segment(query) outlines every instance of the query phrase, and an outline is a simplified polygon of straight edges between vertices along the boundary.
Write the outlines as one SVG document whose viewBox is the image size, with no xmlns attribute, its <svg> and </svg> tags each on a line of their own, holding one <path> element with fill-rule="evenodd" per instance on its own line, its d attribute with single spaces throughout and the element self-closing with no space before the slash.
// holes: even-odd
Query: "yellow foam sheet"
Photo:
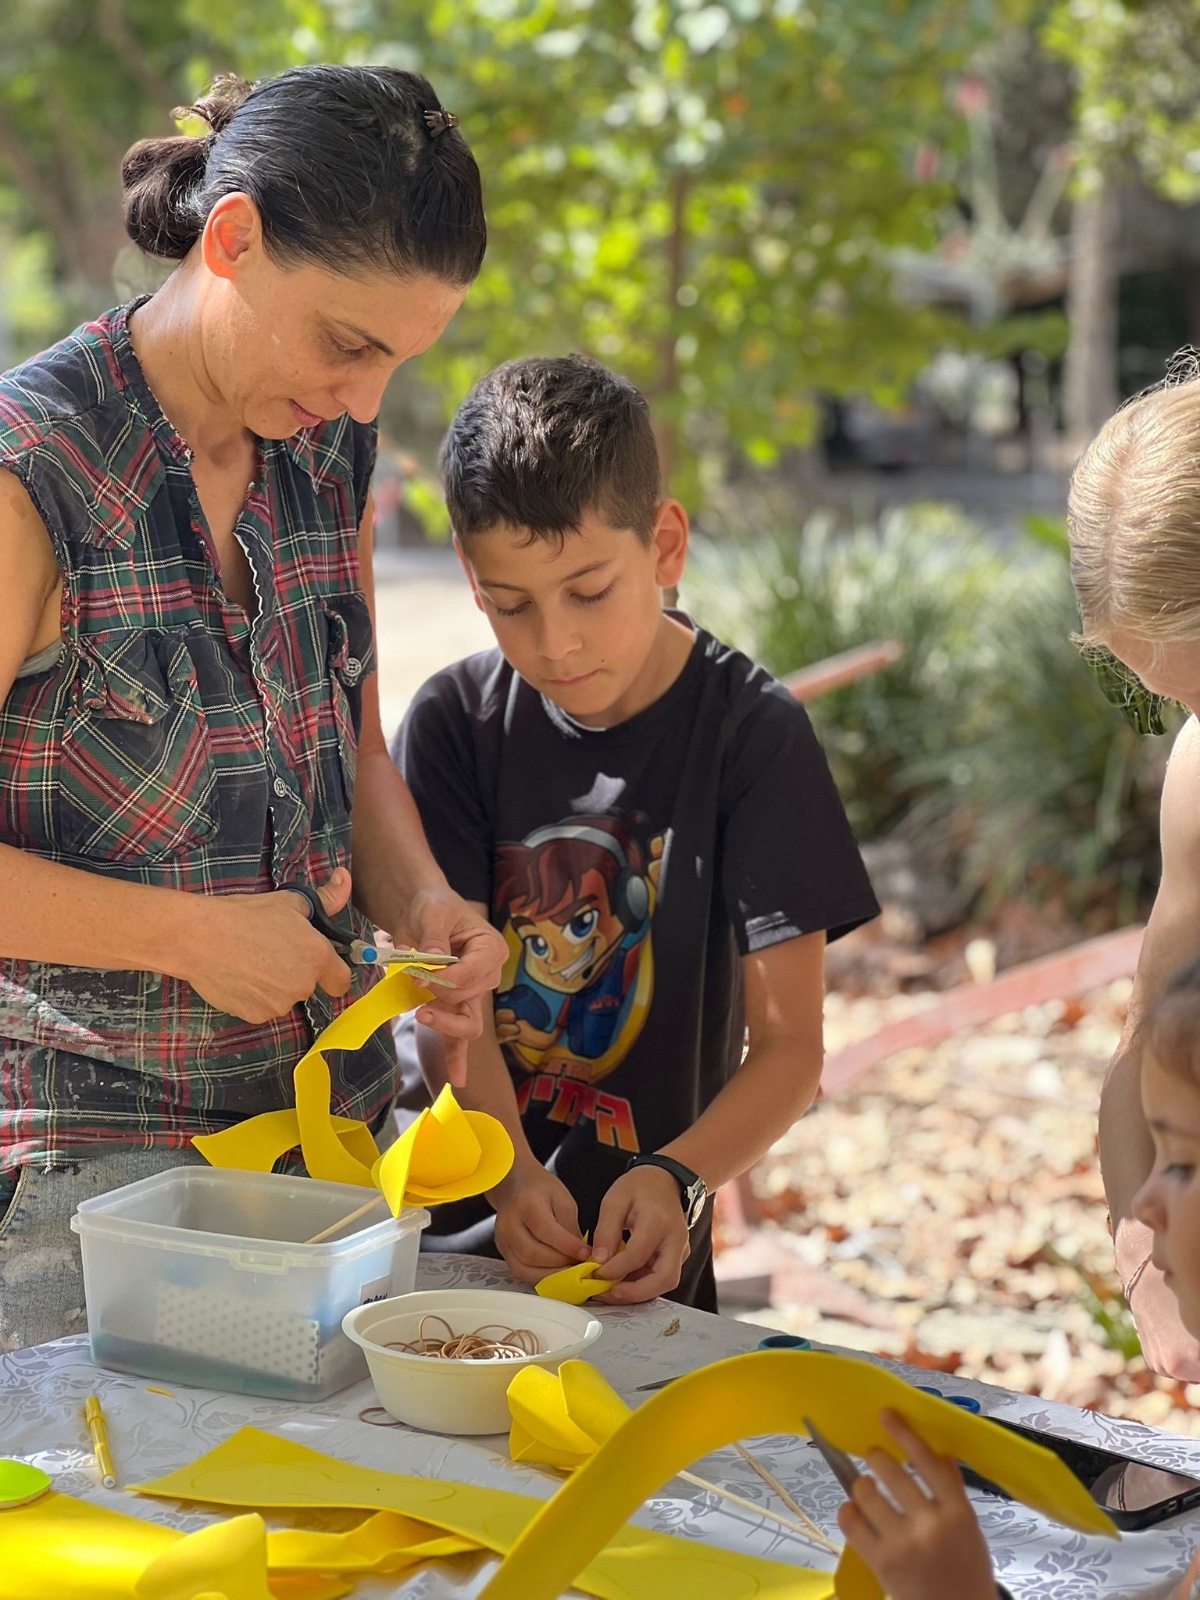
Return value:
<svg viewBox="0 0 1200 1600">
<path fill-rule="evenodd" d="M 276 1600 L 335 1600 L 351 1591 L 349 1584 L 326 1576 L 337 1562 L 310 1563 L 312 1571 L 266 1577 L 267 1546 L 261 1517 L 249 1516 L 226 1520 L 191 1535 L 118 1511 L 51 1492 L 30 1505 L 0 1516 L 0 1600 L 46 1600 L 50 1596 L 82 1600 L 198 1600 L 202 1596 L 232 1600 L 253 1600 L 271 1595 Z"/>
<path fill-rule="evenodd" d="M 632 1410 L 596 1368 L 586 1361 L 570 1360 L 563 1362 L 557 1373 L 534 1367 L 523 1368 L 508 1385 L 507 1396 L 512 1422 L 510 1433 L 510 1456 L 516 1461 L 543 1464 L 570 1471 L 581 1465 L 626 1422 Z"/>
<path fill-rule="evenodd" d="M 920 1393 L 890 1372 L 862 1361 L 830 1354 L 775 1351 L 736 1357 L 677 1380 L 642 1405 L 566 1483 L 529 1526 L 482 1593 L 481 1600 L 555 1600 L 628 1515 L 677 1470 L 735 1439 L 789 1430 L 802 1435 L 806 1415 L 832 1443 L 858 1457 L 880 1447 L 899 1459 L 901 1451 L 881 1423 L 883 1409 L 898 1411 L 935 1451 L 962 1460 L 1028 1505 L 1080 1532 L 1117 1537 L 1115 1526 L 1055 1454 L 943 1400 Z M 863 1563 L 849 1551 L 839 1564 L 836 1592 L 840 1600 L 880 1600 L 883 1591 Z"/>
<path fill-rule="evenodd" d="M 284 1153 L 299 1145 L 310 1177 L 382 1191 L 395 1216 L 406 1206 L 435 1205 L 485 1192 L 507 1175 L 514 1158 L 513 1144 L 502 1124 L 487 1114 L 460 1109 L 448 1085 L 382 1157 L 368 1128 L 360 1121 L 331 1115 L 331 1078 L 323 1050 L 361 1047 L 378 1027 L 429 999 L 430 994 L 399 969 L 394 970 L 350 1006 L 325 1029 L 294 1069 L 295 1109 L 263 1113 L 221 1133 L 193 1138 L 194 1147 L 214 1166 L 267 1172 Z"/>
<path fill-rule="evenodd" d="M 554 1272 L 539 1280 L 535 1287 L 536 1293 L 547 1298 L 575 1305 L 583 1304 L 592 1297 L 606 1293 L 614 1286 L 612 1281 L 594 1277 L 598 1263 L 591 1261 L 585 1261 Z"/>
<path fill-rule="evenodd" d="M 513 1549 L 543 1505 L 532 1497 L 450 1482 L 408 1477 L 344 1463 L 294 1442 L 246 1426 L 193 1464 L 157 1480 L 135 1486 L 138 1493 L 240 1508 L 344 1508 L 389 1511 L 432 1525 L 501 1555 Z M 633 1527 L 619 1527 L 606 1547 L 598 1546 L 589 1560 L 571 1561 L 571 1583 L 602 1600 L 660 1600 L 663 1594 L 687 1594 L 690 1600 L 827 1600 L 834 1593 L 832 1575 L 762 1560 Z M 541 1573 L 525 1565 L 532 1592 L 544 1592 Z"/>
</svg>

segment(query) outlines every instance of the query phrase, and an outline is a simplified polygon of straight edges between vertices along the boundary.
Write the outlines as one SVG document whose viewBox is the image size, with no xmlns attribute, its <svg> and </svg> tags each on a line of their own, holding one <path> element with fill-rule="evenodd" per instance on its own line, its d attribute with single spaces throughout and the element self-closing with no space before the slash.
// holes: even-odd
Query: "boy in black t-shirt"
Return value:
<svg viewBox="0 0 1200 1600">
<path fill-rule="evenodd" d="M 442 452 L 443 479 L 459 556 L 500 646 L 436 674 L 416 696 L 395 745 L 434 853 L 455 890 L 487 911 L 512 952 L 481 1039 L 471 1044 L 461 1102 L 502 1119 L 518 1151 L 512 1173 L 483 1200 L 439 1207 L 422 1247 L 499 1253 L 526 1283 L 579 1260 L 601 1261 L 614 1303 L 665 1295 L 715 1311 L 710 1195 L 753 1164 L 811 1104 L 822 1069 L 823 946 L 879 910 L 806 712 L 769 674 L 660 602 L 683 575 L 689 524 L 680 503 L 662 496 L 649 410 L 638 391 L 594 361 L 577 357 L 510 361 L 481 380 L 459 409 Z M 408 1075 L 436 1089 L 446 1079 L 437 1035 L 420 1026 L 421 1012 L 397 1037 Z"/>
</svg>

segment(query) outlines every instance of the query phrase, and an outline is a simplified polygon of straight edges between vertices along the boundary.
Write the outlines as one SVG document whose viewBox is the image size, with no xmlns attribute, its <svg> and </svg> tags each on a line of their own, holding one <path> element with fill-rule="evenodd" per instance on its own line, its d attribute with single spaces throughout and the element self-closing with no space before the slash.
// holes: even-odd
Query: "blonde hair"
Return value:
<svg viewBox="0 0 1200 1600">
<path fill-rule="evenodd" d="M 1161 387 L 1130 402 L 1110 418 L 1079 461 L 1072 476 L 1068 506 L 1071 574 L 1080 608 L 1085 640 L 1104 642 L 1120 629 L 1149 642 L 1200 640 L 1200 380 Z"/>
</svg>

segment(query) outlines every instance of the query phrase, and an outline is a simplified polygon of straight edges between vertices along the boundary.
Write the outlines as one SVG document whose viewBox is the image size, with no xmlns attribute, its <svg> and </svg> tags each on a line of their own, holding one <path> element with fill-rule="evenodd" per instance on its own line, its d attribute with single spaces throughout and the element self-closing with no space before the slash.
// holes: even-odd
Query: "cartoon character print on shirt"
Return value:
<svg viewBox="0 0 1200 1600">
<path fill-rule="evenodd" d="M 591 1087 L 618 1067 L 641 1032 L 652 999 L 654 975 L 651 929 L 668 835 L 654 837 L 645 851 L 634 835 L 634 824 L 645 819 L 581 815 L 534 831 L 520 843 L 499 845 L 496 858 L 496 912 L 510 951 L 495 1002 L 496 1034 L 510 1062 L 529 1075 L 517 1095 L 523 1113 L 531 1101 L 546 1103 L 548 1119 L 572 1126 L 583 1116 L 594 1122 L 599 1141 L 635 1151 L 639 1148 L 630 1102 Z"/>
</svg>

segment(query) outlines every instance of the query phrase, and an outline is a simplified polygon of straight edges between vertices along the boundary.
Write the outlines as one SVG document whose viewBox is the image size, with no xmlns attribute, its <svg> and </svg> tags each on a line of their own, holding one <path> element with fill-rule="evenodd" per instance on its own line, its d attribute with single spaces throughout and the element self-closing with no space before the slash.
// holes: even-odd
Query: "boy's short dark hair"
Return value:
<svg viewBox="0 0 1200 1600">
<path fill-rule="evenodd" d="M 651 540 L 660 494 L 659 461 L 647 403 L 636 387 L 588 356 L 574 354 L 566 357 L 514 359 L 495 368 L 476 384 L 461 405 L 449 429 L 440 455 L 443 486 L 453 528 L 463 542 L 499 526 L 528 530 L 529 539 L 559 540 L 579 528 L 584 515 L 594 511 L 611 527 L 633 529 L 645 544 Z"/>
</svg>

